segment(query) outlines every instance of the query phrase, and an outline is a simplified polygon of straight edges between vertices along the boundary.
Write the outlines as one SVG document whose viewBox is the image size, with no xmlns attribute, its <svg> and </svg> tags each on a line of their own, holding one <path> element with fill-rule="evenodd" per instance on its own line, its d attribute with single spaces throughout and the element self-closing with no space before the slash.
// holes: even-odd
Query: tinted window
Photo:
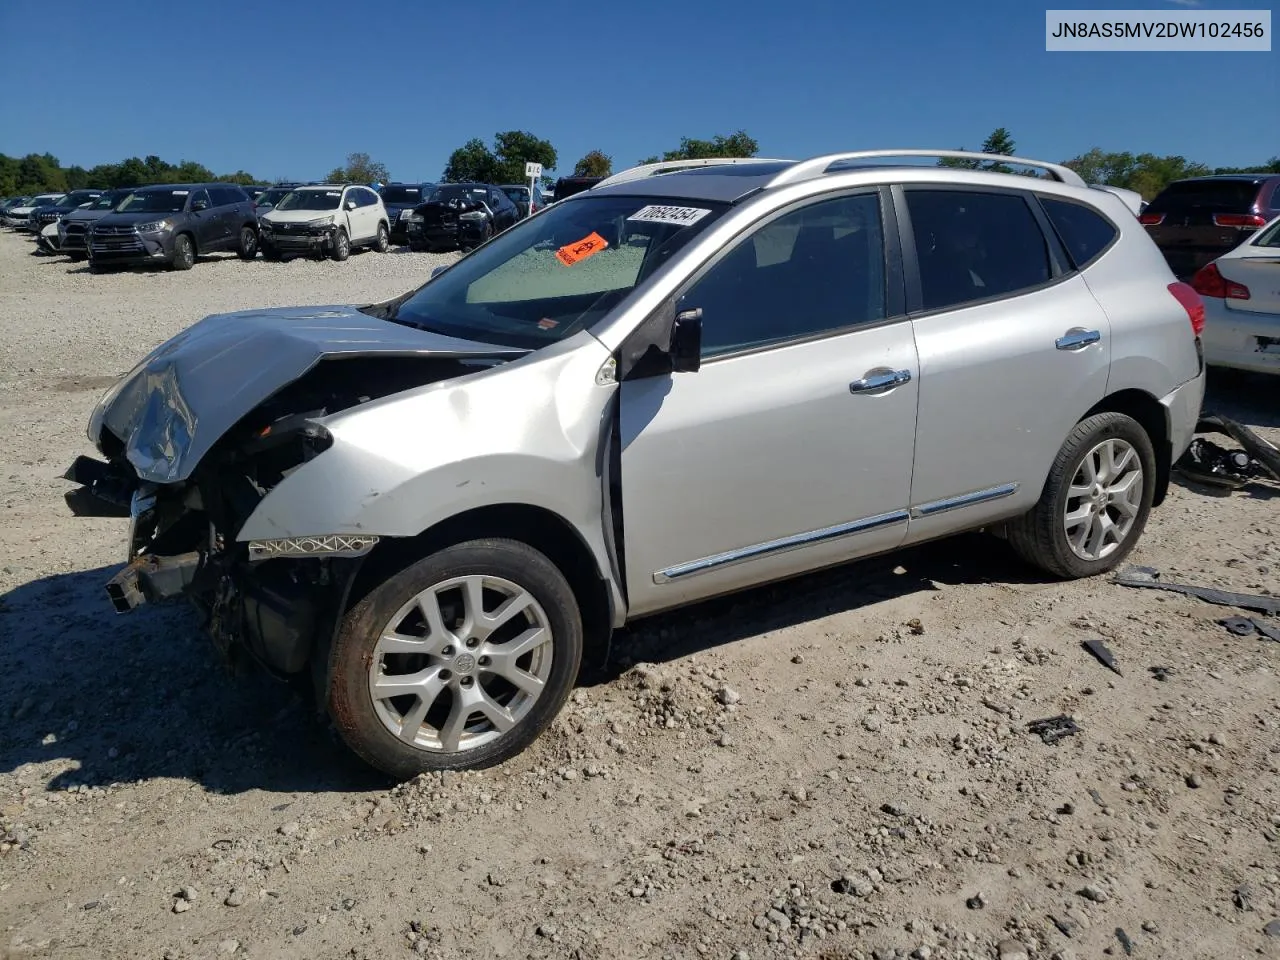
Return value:
<svg viewBox="0 0 1280 960">
<path fill-rule="evenodd" d="M 181 189 L 180 190 L 148 191 L 134 193 L 128 196 L 117 209 L 117 212 L 138 213 L 154 213 L 179 212 L 184 210 L 190 194 L 189 190 Z"/>
<path fill-rule="evenodd" d="M 924 310 L 937 310 L 970 302 L 1015 293 L 1047 282 L 1052 276 L 1045 238 L 1027 202 L 1020 195 L 946 190 L 908 190 L 906 196 L 919 260 Z"/>
<path fill-rule="evenodd" d="M 379 202 L 380 196 L 373 191 L 365 188 L 361 193 L 363 200 L 362 206 L 375 206 Z"/>
<path fill-rule="evenodd" d="M 426 200 L 421 187 L 417 186 L 388 185 L 382 189 L 381 195 L 384 203 L 391 204 L 418 204 Z"/>
<path fill-rule="evenodd" d="M 1118 232 L 1114 226 L 1099 214 L 1080 204 L 1041 197 L 1041 203 L 1077 269 L 1083 267 L 1109 245 Z"/>
<path fill-rule="evenodd" d="M 209 188 L 210 195 L 214 206 L 220 206 L 231 205 L 242 202 L 245 198 L 241 194 L 239 190 L 232 187 L 219 186 Z"/>
<path fill-rule="evenodd" d="M 1262 181 L 1225 179 L 1227 180 L 1192 180 L 1177 182 L 1169 185 L 1153 200 L 1148 209 L 1152 212 L 1187 211 L 1200 209 L 1233 212 L 1246 212 L 1254 204 Z"/>
<path fill-rule="evenodd" d="M 878 195 L 868 194 L 823 201 L 783 216 L 764 225 L 734 247 L 681 298 L 679 310 L 701 308 L 703 327 L 702 355 L 707 357 L 885 319 L 884 249 Z"/>
</svg>

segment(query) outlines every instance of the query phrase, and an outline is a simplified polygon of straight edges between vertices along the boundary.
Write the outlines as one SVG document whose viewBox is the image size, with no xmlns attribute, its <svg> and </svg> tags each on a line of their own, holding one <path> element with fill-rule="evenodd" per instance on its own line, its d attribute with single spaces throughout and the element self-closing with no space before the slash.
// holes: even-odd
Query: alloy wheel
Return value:
<svg viewBox="0 0 1280 960">
<path fill-rule="evenodd" d="M 528 591 L 512 581 L 493 576 L 472 575 L 447 579 L 427 588 L 399 609 L 381 632 L 370 661 L 368 686 L 375 713 L 385 728 L 403 742 L 429 752 L 461 753 L 486 745 L 516 727 L 525 719 L 541 696 L 551 674 L 554 647 L 552 630 L 546 612 Z"/>
<path fill-rule="evenodd" d="M 1110 555 L 1124 543 L 1141 513 L 1144 477 L 1141 458 L 1135 448 L 1125 440 L 1113 438 L 1098 442 L 1086 455 L 1077 468 L 1068 490 L 1063 521 L 1068 543 L 1072 551 L 1083 560 L 1094 561 Z"/>
</svg>

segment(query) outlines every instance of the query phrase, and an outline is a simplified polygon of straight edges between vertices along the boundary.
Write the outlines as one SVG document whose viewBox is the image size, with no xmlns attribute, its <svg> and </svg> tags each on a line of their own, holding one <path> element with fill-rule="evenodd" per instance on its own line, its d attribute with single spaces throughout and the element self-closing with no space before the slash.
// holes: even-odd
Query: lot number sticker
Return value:
<svg viewBox="0 0 1280 960">
<path fill-rule="evenodd" d="M 566 266 L 571 266 L 607 248 L 608 243 L 599 233 L 594 232 L 577 242 L 566 245 L 557 250 L 556 257 Z"/>
<path fill-rule="evenodd" d="M 706 209 L 675 206 L 651 205 L 643 208 L 627 218 L 627 221 L 665 223 L 679 225 L 688 225 L 696 222 L 712 211 Z"/>
</svg>

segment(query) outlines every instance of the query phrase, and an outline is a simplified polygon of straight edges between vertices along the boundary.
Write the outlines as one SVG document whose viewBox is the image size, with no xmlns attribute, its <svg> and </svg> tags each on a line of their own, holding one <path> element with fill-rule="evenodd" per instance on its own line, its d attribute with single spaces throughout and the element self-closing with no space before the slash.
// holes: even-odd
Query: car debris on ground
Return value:
<svg viewBox="0 0 1280 960">
<path fill-rule="evenodd" d="M 1160 580 L 1160 571 L 1149 567 L 1129 567 L 1119 572 L 1113 579 L 1113 583 L 1127 587 L 1163 590 L 1187 595 L 1217 605 L 1235 607 L 1272 616 L 1280 615 L 1280 597 L 1239 593 Z"/>
<path fill-rule="evenodd" d="M 1231 450 L 1202 437 L 1195 438 L 1186 452 L 1175 465 L 1175 469 L 1185 478 L 1209 485 L 1237 489 L 1257 480 L 1280 482 L 1280 451 L 1261 438 L 1246 426 L 1222 415 L 1203 415 L 1197 423 L 1196 433 L 1212 433 L 1231 437 L 1245 449 Z"/>
<path fill-rule="evenodd" d="M 1052 746 L 1061 740 L 1081 732 L 1081 728 L 1072 717 L 1060 715 L 1054 717 L 1041 719 L 1030 722 L 1027 726 L 1028 732 L 1040 736 L 1045 744 Z"/>
</svg>

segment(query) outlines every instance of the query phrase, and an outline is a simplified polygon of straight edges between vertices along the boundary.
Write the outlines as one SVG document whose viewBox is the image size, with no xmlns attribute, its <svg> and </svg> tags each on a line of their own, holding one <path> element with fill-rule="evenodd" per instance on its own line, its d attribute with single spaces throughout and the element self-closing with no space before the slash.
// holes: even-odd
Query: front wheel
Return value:
<svg viewBox="0 0 1280 960">
<path fill-rule="evenodd" d="M 189 270 L 193 267 L 195 260 L 194 246 L 190 237 L 185 234 L 175 237 L 171 264 L 172 270 L 181 271 Z"/>
<path fill-rule="evenodd" d="M 344 617 L 332 654 L 332 683 L 328 697 L 329 713 L 346 743 L 370 765 L 402 781 L 427 771 L 482 768 L 498 764 L 523 751 L 556 717 L 573 687 L 581 660 L 583 639 L 580 613 L 570 585 L 546 556 L 523 543 L 502 539 L 483 539 L 458 544 L 424 558 L 391 577 L 356 604 Z"/>
<path fill-rule="evenodd" d="M 379 253 L 385 253 L 389 250 L 390 244 L 390 237 L 386 225 L 380 223 L 378 229 L 377 236 L 374 245 L 375 251 Z"/>
<path fill-rule="evenodd" d="M 1008 539 L 1021 558 L 1053 575 L 1069 580 L 1101 574 L 1118 566 L 1137 544 L 1150 514 L 1156 478 L 1156 460 L 1150 437 L 1138 422 L 1124 414 L 1108 412 L 1086 418 L 1074 427 L 1056 458 L 1037 505 L 1030 512 L 1009 524 Z"/>
<path fill-rule="evenodd" d="M 347 260 L 350 254 L 350 243 L 348 235 L 345 229 L 339 228 L 333 242 L 332 252 L 331 255 L 333 260 L 341 262 Z"/>
</svg>

